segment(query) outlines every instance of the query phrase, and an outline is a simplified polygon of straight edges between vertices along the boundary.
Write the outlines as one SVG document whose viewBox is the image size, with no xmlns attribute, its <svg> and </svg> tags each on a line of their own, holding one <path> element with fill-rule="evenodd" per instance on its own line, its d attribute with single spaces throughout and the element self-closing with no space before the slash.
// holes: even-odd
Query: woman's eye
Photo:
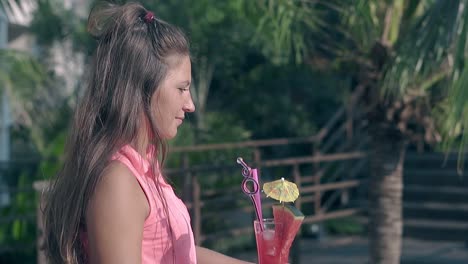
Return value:
<svg viewBox="0 0 468 264">
<path fill-rule="evenodd" d="M 187 91 L 190 89 L 188 88 L 177 88 L 182 92 Z"/>
</svg>

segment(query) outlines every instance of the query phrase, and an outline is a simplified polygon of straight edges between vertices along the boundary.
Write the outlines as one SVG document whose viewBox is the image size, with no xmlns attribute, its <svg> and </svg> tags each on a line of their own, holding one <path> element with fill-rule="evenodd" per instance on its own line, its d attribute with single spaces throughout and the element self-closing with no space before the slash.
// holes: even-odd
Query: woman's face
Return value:
<svg viewBox="0 0 468 264">
<path fill-rule="evenodd" d="M 191 81 L 191 64 L 189 56 L 172 56 L 169 60 L 171 63 L 166 77 L 162 82 L 159 88 L 151 98 L 151 102 L 153 114 L 155 120 L 153 120 L 157 126 L 163 139 L 170 139 L 176 136 L 178 127 L 182 124 L 185 117 L 185 113 L 195 111 L 195 107 L 191 95 L 190 87 Z"/>
</svg>

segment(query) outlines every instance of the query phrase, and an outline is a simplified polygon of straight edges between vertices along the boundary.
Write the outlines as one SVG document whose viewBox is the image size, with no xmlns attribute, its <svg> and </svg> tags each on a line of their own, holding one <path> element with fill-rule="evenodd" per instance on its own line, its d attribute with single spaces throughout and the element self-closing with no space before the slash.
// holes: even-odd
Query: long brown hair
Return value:
<svg viewBox="0 0 468 264">
<path fill-rule="evenodd" d="M 66 148 L 64 165 L 48 191 L 44 211 L 44 224 L 45 250 L 50 263 L 79 263 L 83 255 L 81 242 L 79 238 L 80 228 L 84 221 L 88 204 L 101 177 L 102 172 L 109 163 L 112 155 L 122 147 L 136 140 L 141 128 L 145 127 L 143 116 L 150 121 L 149 132 L 154 136 L 151 143 L 155 145 L 157 155 L 151 164 L 154 171 L 158 156 L 163 164 L 167 146 L 161 138 L 151 110 L 151 97 L 164 79 L 170 66 L 169 55 L 189 55 L 189 45 L 186 37 L 179 29 L 157 18 L 149 20 L 144 18 L 148 11 L 138 3 L 129 3 L 122 5 L 101 2 L 92 9 L 88 21 L 88 30 L 97 40 L 97 47 L 89 69 L 87 87 L 76 109 Z"/>
</svg>

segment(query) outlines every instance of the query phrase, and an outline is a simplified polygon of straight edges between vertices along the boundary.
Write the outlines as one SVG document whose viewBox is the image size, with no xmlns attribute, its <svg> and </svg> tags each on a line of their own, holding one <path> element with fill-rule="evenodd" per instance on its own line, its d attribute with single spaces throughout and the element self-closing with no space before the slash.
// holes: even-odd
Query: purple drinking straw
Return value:
<svg viewBox="0 0 468 264">
<path fill-rule="evenodd" d="M 261 204 L 260 189 L 258 173 L 257 169 L 252 169 L 245 163 L 241 157 L 237 158 L 237 163 L 243 167 L 242 174 L 244 176 L 244 180 L 242 182 L 242 189 L 244 193 L 250 197 L 254 206 L 255 211 L 258 222 L 259 220 L 261 230 L 263 230 L 262 221 L 262 209 Z M 251 190 L 247 185 L 250 181 L 253 185 Z"/>
<path fill-rule="evenodd" d="M 262 215 L 262 211 L 261 200 L 260 191 L 257 191 L 254 195 L 255 202 L 257 206 L 256 210 L 256 214 L 260 223 L 262 223 L 263 216 Z M 257 169 L 252 169 L 252 178 L 258 183 L 260 183 Z"/>
</svg>

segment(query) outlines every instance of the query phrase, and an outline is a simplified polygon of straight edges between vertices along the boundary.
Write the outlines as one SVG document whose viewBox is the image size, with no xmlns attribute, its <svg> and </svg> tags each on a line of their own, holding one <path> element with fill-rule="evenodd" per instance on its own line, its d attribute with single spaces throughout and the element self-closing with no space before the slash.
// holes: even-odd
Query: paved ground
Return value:
<svg viewBox="0 0 468 264">
<path fill-rule="evenodd" d="M 355 237 L 337 238 L 335 237 L 319 242 L 315 240 L 310 240 L 302 239 L 301 246 L 300 264 L 364 264 L 368 263 L 368 258 L 367 247 L 368 243 L 366 239 L 361 237 Z M 425 241 L 408 239 L 403 240 L 403 249 L 402 264 L 468 264 L 468 247 L 462 243 Z M 256 260 L 256 252 L 247 252 L 234 256 L 245 260 L 255 262 Z"/>
</svg>

